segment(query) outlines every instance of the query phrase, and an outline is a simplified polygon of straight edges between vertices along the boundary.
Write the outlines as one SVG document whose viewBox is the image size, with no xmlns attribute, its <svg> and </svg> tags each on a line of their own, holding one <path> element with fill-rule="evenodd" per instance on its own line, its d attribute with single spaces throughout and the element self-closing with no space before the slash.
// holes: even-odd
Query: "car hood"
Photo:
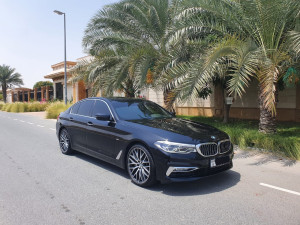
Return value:
<svg viewBox="0 0 300 225">
<path fill-rule="evenodd" d="M 142 125 L 150 127 L 155 128 L 174 133 L 189 137 L 195 141 L 200 142 L 216 142 L 220 140 L 227 139 L 228 137 L 229 136 L 225 133 L 213 127 L 206 124 L 194 122 L 189 120 L 186 120 L 178 118 L 166 118 L 168 119 L 163 119 L 141 120 L 129 121 L 131 122 Z"/>
</svg>

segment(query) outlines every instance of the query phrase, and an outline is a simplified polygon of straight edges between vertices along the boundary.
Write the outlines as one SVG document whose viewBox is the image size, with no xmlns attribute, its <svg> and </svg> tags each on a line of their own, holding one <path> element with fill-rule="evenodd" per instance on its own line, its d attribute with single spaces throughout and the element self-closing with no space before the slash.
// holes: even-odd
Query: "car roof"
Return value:
<svg viewBox="0 0 300 225">
<path fill-rule="evenodd" d="M 138 102 L 147 101 L 149 100 L 137 98 L 133 98 L 119 97 L 110 97 L 108 98 L 104 97 L 106 98 L 102 97 L 91 97 L 86 99 L 99 99 L 106 100 L 111 102 L 115 101 L 120 102 Z"/>
</svg>

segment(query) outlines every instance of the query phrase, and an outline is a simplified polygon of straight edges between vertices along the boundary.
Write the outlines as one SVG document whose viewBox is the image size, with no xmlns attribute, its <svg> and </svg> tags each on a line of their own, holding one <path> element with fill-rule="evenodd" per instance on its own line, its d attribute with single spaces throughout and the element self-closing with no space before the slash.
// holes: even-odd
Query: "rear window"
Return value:
<svg viewBox="0 0 300 225">
<path fill-rule="evenodd" d="M 80 108 L 80 103 L 76 103 L 73 107 L 72 105 L 71 113 L 73 114 L 77 114 L 78 112 L 79 106 Z"/>
<path fill-rule="evenodd" d="M 80 102 L 80 106 L 78 110 L 78 113 L 77 114 L 85 116 L 90 116 L 91 114 L 91 109 L 95 101 L 93 100 L 85 100 L 87 101 Z"/>
</svg>

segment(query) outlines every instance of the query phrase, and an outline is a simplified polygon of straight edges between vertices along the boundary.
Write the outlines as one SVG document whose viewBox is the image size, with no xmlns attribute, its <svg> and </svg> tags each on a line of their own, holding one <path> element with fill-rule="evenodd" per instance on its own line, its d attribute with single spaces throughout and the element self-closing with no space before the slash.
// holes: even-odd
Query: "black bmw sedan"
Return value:
<svg viewBox="0 0 300 225">
<path fill-rule="evenodd" d="M 79 151 L 118 166 L 127 170 L 132 181 L 139 186 L 149 186 L 158 181 L 165 183 L 172 181 L 190 181 L 198 179 L 204 176 L 215 174 L 232 168 L 233 147 L 227 134 L 211 126 L 178 118 L 158 105 L 150 101 L 139 99 L 115 98 L 87 98 L 75 104 L 59 115 L 56 126 L 56 130 L 59 141 L 60 148 L 63 154 L 69 154 L 73 151 Z"/>
</svg>

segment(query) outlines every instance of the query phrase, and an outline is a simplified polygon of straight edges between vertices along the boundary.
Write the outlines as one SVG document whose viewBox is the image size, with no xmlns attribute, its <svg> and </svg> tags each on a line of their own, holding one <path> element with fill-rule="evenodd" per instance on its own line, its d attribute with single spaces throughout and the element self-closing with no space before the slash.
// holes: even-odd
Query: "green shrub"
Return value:
<svg viewBox="0 0 300 225">
<path fill-rule="evenodd" d="M 34 112 L 45 111 L 49 104 L 50 103 L 31 102 L 33 103 L 21 102 L 14 102 L 16 103 L 11 103 L 3 104 L 3 106 L 1 106 L 0 110 L 9 112 L 13 112 L 17 113 L 22 112 Z"/>
<path fill-rule="evenodd" d="M 46 118 L 51 119 L 56 119 L 61 112 L 63 112 L 69 108 L 69 107 L 73 104 L 69 103 L 66 105 L 62 102 L 55 102 L 53 103 L 52 103 L 47 107 L 46 112 Z"/>
<path fill-rule="evenodd" d="M 277 132 L 276 134 L 269 134 L 269 135 L 258 132 L 258 121 L 240 120 L 236 120 L 231 122 L 227 124 L 222 123 L 220 119 L 204 117 L 179 116 L 179 117 L 196 121 L 205 123 L 213 126 L 227 133 L 230 137 L 232 142 L 242 148 L 251 147 L 272 151 L 277 153 L 282 154 L 290 158 L 296 159 L 300 159 L 300 123 L 287 123 L 279 122 Z"/>
<path fill-rule="evenodd" d="M 4 108 L 3 106 L 4 110 L 2 111 L 11 112 L 11 110 L 12 104 L 5 104 Z"/>
<path fill-rule="evenodd" d="M 0 103 L 0 112 L 2 110 L 3 112 L 2 108 L 3 108 L 5 104 L 4 103 Z"/>
</svg>

